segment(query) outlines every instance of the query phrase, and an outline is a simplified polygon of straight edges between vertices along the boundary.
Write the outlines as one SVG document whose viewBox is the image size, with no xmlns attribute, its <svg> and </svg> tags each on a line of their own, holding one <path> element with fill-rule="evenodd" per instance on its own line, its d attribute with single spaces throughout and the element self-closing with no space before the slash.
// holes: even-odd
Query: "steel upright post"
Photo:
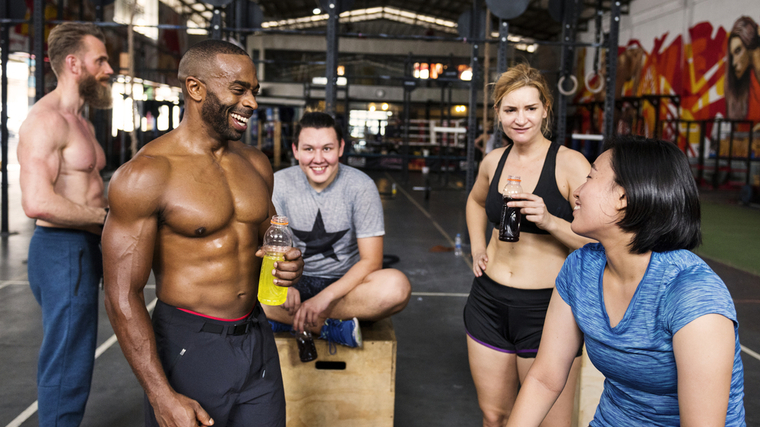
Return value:
<svg viewBox="0 0 760 427">
<path fill-rule="evenodd" d="M 327 49 L 326 60 L 326 77 L 327 81 L 325 91 L 325 112 L 334 117 L 336 116 L 337 90 L 337 68 L 338 46 L 338 34 L 339 12 L 340 0 L 329 0 L 327 29 L 326 34 Z"/>
<path fill-rule="evenodd" d="M 222 37 L 222 29 L 221 8 L 217 7 L 214 7 L 213 14 L 211 22 L 212 31 L 211 32 L 211 38 L 215 40 L 220 40 Z"/>
<path fill-rule="evenodd" d="M 249 27 L 253 25 L 253 24 L 247 21 L 248 12 L 247 9 L 248 4 L 247 0 L 236 0 L 234 5 L 235 11 L 235 27 L 239 29 L 245 27 Z M 237 31 L 236 36 L 237 41 L 241 43 L 247 52 L 247 32 Z"/>
<path fill-rule="evenodd" d="M 507 71 L 508 63 L 508 37 L 509 25 L 507 21 L 500 19 L 499 22 L 499 38 L 497 62 L 497 76 L 494 82 L 495 84 L 498 80 L 499 76 Z M 495 113 L 493 127 L 494 125 L 494 136 L 496 140 L 493 148 L 497 148 L 501 147 L 503 130 L 499 121 L 499 113 L 497 109 Z M 485 146 L 486 142 L 484 142 L 484 155 L 485 153 Z"/>
<path fill-rule="evenodd" d="M 7 75 L 9 56 L 9 28 L 10 24 L 1 24 L 2 28 L 0 30 L 2 55 L 0 60 L 2 61 L 2 74 L 1 83 L 2 97 L 1 101 L 2 107 L 2 111 L 0 119 L 0 125 L 2 144 L 2 162 L 0 166 L 0 172 L 2 176 L 2 215 L 0 229 L 3 235 L 9 234 L 9 222 L 8 169 L 7 171 L 9 137 L 8 126 L 8 80 Z M 10 0 L 0 0 L 0 19 L 4 19 L 10 16 L 9 12 Z"/>
<path fill-rule="evenodd" d="M 466 190 L 468 195 L 474 184 L 475 176 L 475 140 L 477 136 L 477 96 L 480 83 L 479 42 L 475 41 L 472 46 L 472 55 L 471 60 L 472 78 L 470 84 L 470 93 L 468 117 L 468 132 L 467 151 Z M 480 34 L 480 30 L 482 23 L 477 19 L 480 15 L 480 0 L 474 0 L 472 12 L 471 16 L 470 37 L 474 39 Z"/>
<path fill-rule="evenodd" d="M 402 153 L 402 179 L 404 182 L 408 182 L 409 170 L 409 131 L 410 121 L 411 99 L 411 92 L 415 89 L 416 85 L 415 81 L 409 80 L 404 80 L 404 127 Z"/>
<path fill-rule="evenodd" d="M 617 70 L 618 44 L 620 24 L 621 5 L 620 0 L 613 0 L 611 6 L 610 25 L 607 43 L 607 53 L 606 57 L 607 61 L 606 68 L 606 92 L 604 108 L 603 129 L 603 134 L 605 139 L 610 138 L 614 133 L 615 98 L 616 74 Z"/>
<path fill-rule="evenodd" d="M 575 48 L 574 46 L 576 34 L 577 13 L 579 5 L 577 0 L 564 0 L 563 17 L 562 46 L 560 65 L 560 83 L 564 83 L 563 79 L 572 75 L 575 56 Z M 557 133 L 555 141 L 563 146 L 566 136 L 567 108 L 568 96 L 564 95 L 560 92 L 558 95 L 557 110 Z M 567 90 L 562 87 L 559 90 Z"/>
<path fill-rule="evenodd" d="M 40 100 L 44 95 L 45 90 L 44 77 L 44 16 L 45 0 L 34 0 L 33 20 L 34 34 L 34 41 L 35 69 L 35 102 Z"/>
</svg>

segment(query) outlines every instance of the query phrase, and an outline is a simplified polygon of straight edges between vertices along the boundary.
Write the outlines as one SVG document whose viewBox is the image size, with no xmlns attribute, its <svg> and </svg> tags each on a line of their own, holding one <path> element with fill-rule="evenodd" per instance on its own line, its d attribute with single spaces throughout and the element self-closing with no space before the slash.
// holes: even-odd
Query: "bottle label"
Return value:
<svg viewBox="0 0 760 427">
<path fill-rule="evenodd" d="M 268 254 L 273 253 L 282 254 L 290 250 L 292 248 L 289 246 L 283 246 L 265 245 L 267 246 L 262 246 L 262 249 Z"/>
</svg>

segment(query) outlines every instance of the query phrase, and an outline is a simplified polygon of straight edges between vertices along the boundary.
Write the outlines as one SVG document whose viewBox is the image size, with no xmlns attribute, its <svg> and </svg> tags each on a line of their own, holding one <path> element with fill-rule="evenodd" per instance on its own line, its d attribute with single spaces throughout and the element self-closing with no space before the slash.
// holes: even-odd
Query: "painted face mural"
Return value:
<svg viewBox="0 0 760 427">
<path fill-rule="evenodd" d="M 747 48 L 739 37 L 731 37 L 729 40 L 729 58 L 734 70 L 735 75 L 737 79 L 741 79 L 748 68 L 750 63 L 749 53 Z"/>
</svg>

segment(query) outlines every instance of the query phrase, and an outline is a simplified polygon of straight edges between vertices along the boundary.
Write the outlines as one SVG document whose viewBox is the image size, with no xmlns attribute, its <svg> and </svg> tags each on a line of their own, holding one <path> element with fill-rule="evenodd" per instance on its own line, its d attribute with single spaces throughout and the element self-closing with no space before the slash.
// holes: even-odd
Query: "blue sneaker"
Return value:
<svg viewBox="0 0 760 427">
<path fill-rule="evenodd" d="M 292 331 L 292 325 L 290 325 L 275 321 L 272 320 L 268 320 L 274 333 L 281 332 L 288 332 Z"/>
<path fill-rule="evenodd" d="M 362 341 L 361 332 L 358 319 L 345 320 L 345 321 L 327 318 L 321 330 L 320 339 L 324 339 L 328 341 L 328 346 L 330 354 L 334 354 L 337 350 L 333 344 L 339 344 L 351 347 L 362 347 Z"/>
</svg>

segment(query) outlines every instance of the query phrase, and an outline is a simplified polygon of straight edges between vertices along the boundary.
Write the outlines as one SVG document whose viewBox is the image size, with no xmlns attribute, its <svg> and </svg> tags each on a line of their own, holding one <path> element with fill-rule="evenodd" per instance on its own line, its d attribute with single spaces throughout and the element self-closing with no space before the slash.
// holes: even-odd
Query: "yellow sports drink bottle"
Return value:
<svg viewBox="0 0 760 427">
<path fill-rule="evenodd" d="M 285 216 L 274 215 L 270 222 L 271 224 L 264 236 L 262 248 L 266 253 L 262 263 L 261 268 L 258 291 L 258 300 L 263 304 L 273 306 L 282 304 L 286 301 L 287 295 L 287 287 L 278 286 L 274 284 L 274 277 L 272 273 L 275 262 L 284 260 L 284 254 L 292 245 L 292 238 L 291 233 L 288 227 L 288 218 Z"/>
</svg>

